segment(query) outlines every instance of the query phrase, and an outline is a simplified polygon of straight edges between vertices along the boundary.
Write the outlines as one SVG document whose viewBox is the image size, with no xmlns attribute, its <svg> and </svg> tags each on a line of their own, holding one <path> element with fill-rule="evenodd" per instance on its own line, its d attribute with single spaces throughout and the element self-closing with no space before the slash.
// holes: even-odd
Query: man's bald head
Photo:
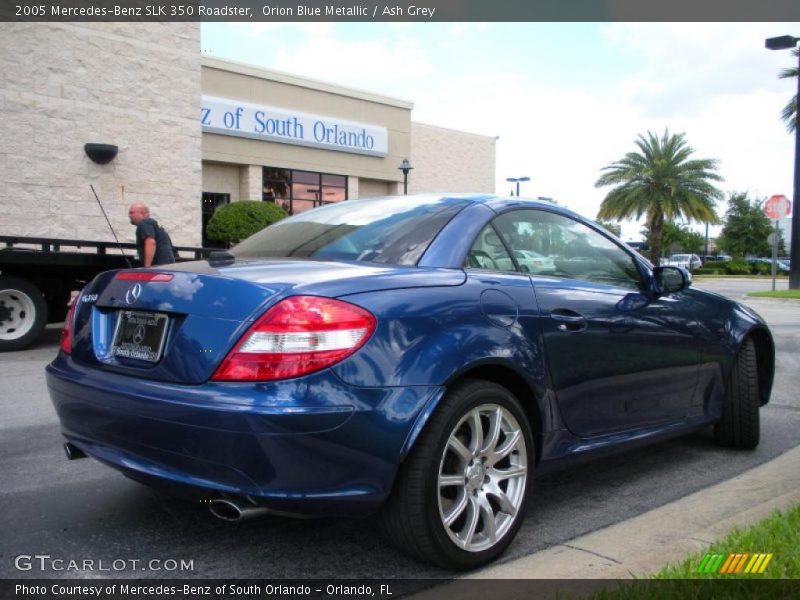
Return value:
<svg viewBox="0 0 800 600">
<path fill-rule="evenodd" d="M 149 208 L 145 204 L 141 203 L 134 203 L 129 206 L 128 214 L 130 222 L 134 225 L 138 225 L 141 221 L 149 217 Z"/>
</svg>

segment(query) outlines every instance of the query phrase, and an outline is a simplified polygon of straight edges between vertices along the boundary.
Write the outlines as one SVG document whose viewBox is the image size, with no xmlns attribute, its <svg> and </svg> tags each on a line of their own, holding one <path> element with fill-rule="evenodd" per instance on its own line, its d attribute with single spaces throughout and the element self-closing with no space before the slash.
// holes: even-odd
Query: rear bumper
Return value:
<svg viewBox="0 0 800 600">
<path fill-rule="evenodd" d="M 287 381 L 258 384 L 212 383 L 194 386 L 148 381 L 82 366 L 62 353 L 46 369 L 47 385 L 66 439 L 94 458 L 143 481 L 191 486 L 204 496 L 226 493 L 250 497 L 257 504 L 287 512 L 322 515 L 366 514 L 375 510 L 388 497 L 398 465 L 420 420 L 441 397 L 443 388 L 423 386 L 399 388 L 359 388 L 344 384 L 330 370 Z"/>
</svg>

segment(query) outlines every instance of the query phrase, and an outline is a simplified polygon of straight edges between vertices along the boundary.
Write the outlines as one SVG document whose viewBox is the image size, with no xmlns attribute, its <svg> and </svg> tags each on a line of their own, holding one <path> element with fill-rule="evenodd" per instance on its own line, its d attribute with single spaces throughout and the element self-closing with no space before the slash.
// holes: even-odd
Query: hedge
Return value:
<svg viewBox="0 0 800 600">
<path fill-rule="evenodd" d="M 288 216 L 285 210 L 271 202 L 243 200 L 218 207 L 209 221 L 206 232 L 209 239 L 228 244 L 234 244 L 252 235 L 267 226 Z"/>
<path fill-rule="evenodd" d="M 752 264 L 740 261 L 719 263 L 713 265 L 705 266 L 694 270 L 692 274 L 699 275 L 771 275 L 771 265 L 764 263 L 756 263 Z M 778 269 L 779 274 L 786 272 Z"/>
</svg>

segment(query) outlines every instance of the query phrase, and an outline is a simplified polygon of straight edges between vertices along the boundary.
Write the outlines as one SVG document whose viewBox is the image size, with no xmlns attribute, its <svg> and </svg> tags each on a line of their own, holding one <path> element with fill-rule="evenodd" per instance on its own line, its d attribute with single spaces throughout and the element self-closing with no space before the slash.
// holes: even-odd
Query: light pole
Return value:
<svg viewBox="0 0 800 600">
<path fill-rule="evenodd" d="M 513 178 L 507 178 L 506 181 L 509 182 L 516 183 L 516 196 L 519 197 L 520 193 L 520 182 L 525 182 L 530 181 L 530 177 L 526 176 L 525 177 Z"/>
<path fill-rule="evenodd" d="M 397 168 L 402 171 L 404 178 L 403 182 L 404 184 L 404 195 L 407 195 L 408 191 L 408 174 L 413 168 L 410 163 L 408 159 L 403 159 L 401 166 Z"/>
<path fill-rule="evenodd" d="M 792 224 L 791 228 L 792 236 L 790 253 L 791 267 L 790 265 L 789 289 L 800 289 L 800 218 L 797 214 L 800 210 L 800 57 L 798 63 L 798 84 L 797 95 L 795 99 L 795 145 L 794 168 L 794 183 L 792 213 Z M 800 38 L 787 35 L 767 39 L 764 46 L 771 50 L 793 49 L 800 40 Z"/>
</svg>

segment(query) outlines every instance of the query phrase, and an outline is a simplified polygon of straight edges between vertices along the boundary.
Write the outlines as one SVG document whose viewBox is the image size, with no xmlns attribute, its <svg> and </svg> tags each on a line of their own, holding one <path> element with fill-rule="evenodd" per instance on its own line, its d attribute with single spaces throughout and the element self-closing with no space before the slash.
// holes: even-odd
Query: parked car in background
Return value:
<svg viewBox="0 0 800 600">
<path fill-rule="evenodd" d="M 702 257 L 703 266 L 709 263 L 720 262 L 730 262 L 733 258 L 727 255 L 721 254 L 719 255 L 706 255 Z"/>
<path fill-rule="evenodd" d="M 765 265 L 771 271 L 773 261 L 771 258 L 761 257 L 753 257 L 745 259 L 748 264 L 754 265 Z M 788 273 L 790 271 L 790 267 L 789 263 L 776 259 L 776 270 L 780 273 L 784 272 Z"/>
<path fill-rule="evenodd" d="M 519 264 L 522 271 L 532 273 L 546 274 L 556 272 L 555 262 L 553 258 L 530 250 L 515 250 L 514 254 Z"/>
<path fill-rule="evenodd" d="M 684 268 L 690 271 L 694 271 L 696 269 L 701 267 L 703 263 L 699 256 L 695 254 L 673 254 L 668 259 L 660 261 L 662 266 L 676 266 Z"/>
<path fill-rule="evenodd" d="M 329 516 L 374 514 L 391 541 L 415 558 L 449 568 L 471 569 L 493 560 L 510 544 L 523 522 L 535 473 L 712 426 L 719 445 L 753 449 L 759 442 L 759 408 L 768 402 L 773 382 L 774 347 L 768 326 L 753 310 L 721 296 L 690 287 L 690 274 L 676 266 L 656 267 L 589 220 L 550 203 L 479 195 L 426 195 L 347 201 L 304 212 L 272 225 L 227 251 L 203 260 L 148 269 L 123 269 L 99 274 L 80 292 L 67 317 L 57 357 L 47 368 L 47 386 L 62 426 L 68 457 L 91 456 L 134 479 L 155 486 L 183 486 L 221 519 L 235 520 L 264 513 Z M 539 255 L 549 257 L 547 273 L 530 272 Z"/>
</svg>

